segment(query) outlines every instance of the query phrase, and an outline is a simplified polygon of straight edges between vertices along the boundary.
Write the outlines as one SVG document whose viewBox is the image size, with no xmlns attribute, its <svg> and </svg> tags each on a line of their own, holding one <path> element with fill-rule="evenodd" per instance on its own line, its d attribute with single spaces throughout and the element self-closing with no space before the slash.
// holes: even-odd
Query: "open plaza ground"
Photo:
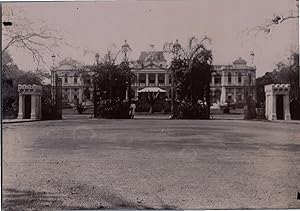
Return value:
<svg viewBox="0 0 300 211">
<path fill-rule="evenodd" d="M 131 120 L 117 120 L 107 119 L 71 118 L 66 120 L 13 123 L 3 125 L 3 203 L 4 210 L 88 209 L 123 208 L 148 209 L 188 209 L 276 208 L 300 208 L 300 202 L 297 198 L 297 193 L 300 189 L 300 124 L 278 122 L 234 120 L 178 120 L 138 118 Z"/>
</svg>

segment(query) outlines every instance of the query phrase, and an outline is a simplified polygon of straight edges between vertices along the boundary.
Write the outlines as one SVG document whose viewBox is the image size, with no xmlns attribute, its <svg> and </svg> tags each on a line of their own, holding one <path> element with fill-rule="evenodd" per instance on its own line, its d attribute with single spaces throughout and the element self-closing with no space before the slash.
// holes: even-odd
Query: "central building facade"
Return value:
<svg viewBox="0 0 300 211">
<path fill-rule="evenodd" d="M 251 90 L 246 94 L 252 95 L 252 99 L 256 99 L 255 85 L 256 75 L 256 68 L 253 66 L 248 66 L 246 61 L 241 58 L 239 58 L 230 65 L 214 65 L 214 70 L 212 74 L 210 86 L 211 88 L 211 93 L 214 103 L 221 105 L 229 102 L 237 104 L 241 107 L 244 107 L 246 89 Z M 139 58 L 131 71 L 136 75 L 135 80 L 132 84 L 132 90 L 136 99 L 139 99 L 141 93 L 159 90 L 165 98 L 171 99 L 171 73 L 168 68 L 167 61 L 164 56 L 163 51 L 142 51 Z"/>
<path fill-rule="evenodd" d="M 135 94 L 135 98 L 138 98 L 139 93 L 149 92 L 157 90 L 160 90 L 160 92 L 165 93 L 165 96 L 168 97 L 170 96 L 171 88 L 171 80 L 170 71 L 168 70 L 167 61 L 164 56 L 162 51 L 153 51 L 147 52 L 143 51 L 145 52 L 141 52 L 139 59 L 135 62 L 133 67 L 131 71 L 135 76 L 135 80 L 132 84 L 132 89 Z"/>
</svg>

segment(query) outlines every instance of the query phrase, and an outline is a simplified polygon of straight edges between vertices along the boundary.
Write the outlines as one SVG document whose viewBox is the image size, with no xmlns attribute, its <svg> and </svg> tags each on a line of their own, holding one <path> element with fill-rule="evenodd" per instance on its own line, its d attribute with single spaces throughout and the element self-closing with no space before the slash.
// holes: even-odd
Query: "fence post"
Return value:
<svg viewBox="0 0 300 211">
<path fill-rule="evenodd" d="M 93 96 L 94 110 L 94 118 L 97 118 L 97 106 L 96 95 L 97 91 L 96 93 L 97 86 L 96 88 L 96 81 L 94 77 L 93 84 L 93 89 L 94 87 L 93 92 Z"/>
</svg>

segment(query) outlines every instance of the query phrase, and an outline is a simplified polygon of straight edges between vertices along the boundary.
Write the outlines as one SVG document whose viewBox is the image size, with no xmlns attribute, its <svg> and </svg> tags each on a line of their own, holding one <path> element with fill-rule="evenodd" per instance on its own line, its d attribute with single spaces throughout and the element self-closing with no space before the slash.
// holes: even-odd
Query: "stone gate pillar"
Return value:
<svg viewBox="0 0 300 211">
<path fill-rule="evenodd" d="M 30 119 L 35 119 L 33 120 L 41 119 L 42 115 L 41 114 L 42 109 L 41 108 L 41 102 L 42 86 L 34 85 L 18 85 L 19 97 L 19 104 L 18 119 L 23 119 L 25 116 L 25 102 L 26 104 L 25 97 L 26 95 L 30 96 L 31 103 L 30 114 Z"/>
<path fill-rule="evenodd" d="M 269 120 L 276 120 L 278 119 L 277 114 L 277 104 L 277 100 L 278 96 L 282 96 L 283 98 L 283 114 L 284 120 L 289 120 L 291 119 L 290 110 L 289 98 L 290 84 L 271 84 L 265 86 L 265 94 L 266 98 L 265 109 L 265 117 Z"/>
<path fill-rule="evenodd" d="M 25 101 L 24 103 L 25 96 L 23 96 L 20 92 L 19 94 L 19 102 L 18 117 L 16 118 L 20 119 L 23 119 L 25 110 Z"/>
</svg>

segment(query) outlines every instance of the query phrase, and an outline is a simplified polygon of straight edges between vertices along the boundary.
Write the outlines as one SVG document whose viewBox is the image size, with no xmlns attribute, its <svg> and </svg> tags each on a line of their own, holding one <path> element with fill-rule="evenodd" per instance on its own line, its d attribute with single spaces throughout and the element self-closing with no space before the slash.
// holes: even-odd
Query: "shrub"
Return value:
<svg viewBox="0 0 300 211">
<path fill-rule="evenodd" d="M 206 104 L 200 101 L 197 103 L 191 104 L 193 103 L 183 101 L 181 102 L 180 102 L 178 107 L 179 113 L 179 118 L 190 119 L 207 119 L 207 116 L 208 108 Z"/>
<path fill-rule="evenodd" d="M 109 100 L 104 100 L 100 101 L 100 105 L 98 107 L 98 112 L 101 118 L 116 118 L 125 119 L 130 118 L 129 115 L 130 106 L 128 102 L 123 102 L 120 100 L 113 100 L 107 99 Z"/>
<path fill-rule="evenodd" d="M 88 108 L 81 103 L 78 103 L 75 108 L 79 114 L 83 114 Z"/>
</svg>

